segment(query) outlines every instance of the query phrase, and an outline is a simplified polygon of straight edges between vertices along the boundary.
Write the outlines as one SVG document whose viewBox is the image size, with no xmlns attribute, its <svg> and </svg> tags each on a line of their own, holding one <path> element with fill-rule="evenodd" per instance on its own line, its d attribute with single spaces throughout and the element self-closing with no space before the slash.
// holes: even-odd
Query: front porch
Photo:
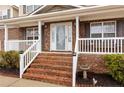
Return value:
<svg viewBox="0 0 124 93">
<path fill-rule="evenodd" d="M 80 54 L 92 54 L 90 55 L 97 54 L 123 54 L 124 52 L 124 40 L 123 35 L 124 37 L 123 30 L 123 23 L 124 25 L 123 18 L 123 14 L 114 17 L 112 14 L 119 13 L 120 13 L 120 7 L 118 10 L 108 11 L 103 11 L 97 13 L 96 11 L 89 11 L 92 13 L 87 12 L 85 15 L 85 13 L 75 14 L 76 10 L 71 16 L 67 11 L 64 15 L 60 15 L 58 12 L 58 15 L 50 14 L 54 16 L 49 17 L 51 16 L 48 12 L 48 17 L 41 14 L 42 15 L 33 16 L 33 18 L 29 17 L 30 18 L 24 18 L 23 20 L 17 19 L 17 22 L 11 22 L 7 24 L 6 25 L 6 21 L 4 25 L 5 31 L 5 43 L 4 48 L 5 46 L 5 51 L 14 50 L 18 51 L 22 51 L 22 53 L 20 56 L 20 78 L 22 78 L 22 76 L 27 69 L 38 56 L 38 54 L 39 54 L 43 52 L 60 52 L 58 53 L 65 52 L 70 52 L 74 54 L 73 59 L 69 61 L 72 65 L 69 64 L 69 69 L 68 71 L 74 70 L 72 71 L 72 77 L 69 71 L 69 77 L 67 80 L 69 81 L 69 86 L 71 82 L 74 87 L 76 83 L 76 74 L 79 55 Z M 8 26 L 12 26 L 10 25 L 17 26 L 18 28 L 25 27 L 38 27 L 37 31 L 38 33 L 38 38 L 33 40 L 25 40 L 27 39 L 21 40 L 9 40 L 8 35 Z M 50 58 L 48 54 L 46 58 L 46 55 L 45 58 L 44 56 L 46 64 L 45 65 L 44 60 L 40 61 L 42 62 L 41 64 L 46 68 L 49 64 L 50 68 L 50 69 L 55 69 L 55 66 L 50 63 L 56 60 L 54 59 L 56 58 L 58 62 L 61 61 L 63 65 L 63 62 L 65 61 L 69 62 L 67 61 L 69 60 L 63 60 L 60 55 L 50 59 L 50 61 L 46 60 Z M 44 75 L 39 78 L 37 76 L 35 77 L 32 73 L 31 77 L 39 79 L 43 79 Z M 57 70 L 63 67 L 60 63 L 57 69 Z M 92 28 L 90 23 L 98 21 L 99 22 L 94 24 L 93 23 Z M 111 18 L 111 23 L 107 23 L 108 20 L 109 22 Z M 108 16 L 104 18 L 103 14 Z M 61 70 L 63 70 L 67 67 L 64 64 L 64 69 Z M 50 75 L 52 72 L 52 70 L 47 71 L 47 72 L 51 71 Z M 60 81 L 62 80 L 63 82 L 63 78 L 61 78 Z M 39 65 L 36 64 L 37 68 Z M 63 57 L 66 59 L 66 56 Z M 106 21 L 105 23 L 102 21 Z M 65 77 L 65 73 L 64 71 L 64 75 Z M 121 12 L 123 12 L 122 9 Z M 73 67 L 73 69 L 70 68 Z M 29 76 L 28 74 L 27 77 Z M 46 78 L 49 79 L 51 78 Z"/>
</svg>

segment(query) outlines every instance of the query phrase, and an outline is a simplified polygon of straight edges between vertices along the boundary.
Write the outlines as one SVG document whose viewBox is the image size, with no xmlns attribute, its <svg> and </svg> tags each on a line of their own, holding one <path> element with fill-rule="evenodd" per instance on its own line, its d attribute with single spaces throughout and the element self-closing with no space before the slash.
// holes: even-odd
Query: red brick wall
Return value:
<svg viewBox="0 0 124 93">
<path fill-rule="evenodd" d="M 24 31 L 21 31 L 21 28 L 9 28 L 8 31 L 8 39 L 11 40 L 20 40 L 24 39 L 25 35 L 24 37 Z"/>
<path fill-rule="evenodd" d="M 8 39 L 11 40 L 19 40 L 20 38 L 20 40 L 24 39 L 25 35 L 24 34 L 24 30 L 23 30 L 20 28 L 9 28 L 8 31 Z M 1 49 L 4 50 L 4 38 L 5 34 L 4 33 L 4 29 L 0 29 L 0 37 L 1 45 Z"/>
<path fill-rule="evenodd" d="M 108 72 L 107 67 L 106 69 L 105 63 L 103 57 L 103 55 L 97 54 L 81 54 L 83 55 L 79 55 L 78 64 L 78 70 L 80 70 L 81 63 L 82 64 L 86 64 L 91 65 L 90 70 L 89 71 L 97 73 L 104 73 Z"/>
<path fill-rule="evenodd" d="M 4 51 L 4 29 L 0 29 L 0 37 L 1 47 L 0 45 L 2 51 L 3 49 Z"/>
</svg>

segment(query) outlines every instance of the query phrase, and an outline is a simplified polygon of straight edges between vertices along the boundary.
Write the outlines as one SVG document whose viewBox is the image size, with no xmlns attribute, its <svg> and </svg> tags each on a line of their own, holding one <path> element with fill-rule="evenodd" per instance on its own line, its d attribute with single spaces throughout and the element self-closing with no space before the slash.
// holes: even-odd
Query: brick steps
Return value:
<svg viewBox="0 0 124 93">
<path fill-rule="evenodd" d="M 30 73 L 26 73 L 22 76 L 25 78 L 35 80 L 46 82 L 49 82 L 50 83 L 62 85 L 71 86 L 71 80 L 72 79 L 63 77 L 55 76 L 44 75 L 38 74 L 40 75 L 36 74 L 30 74 L 32 73 L 28 74 Z"/>
<path fill-rule="evenodd" d="M 60 54 L 56 53 L 58 54 L 52 53 L 42 53 L 40 54 L 39 54 L 33 62 L 25 72 L 23 75 L 23 79 L 24 78 L 30 79 L 37 80 L 45 82 L 57 84 L 61 85 L 70 86 L 72 85 L 72 54 Z"/>
<path fill-rule="evenodd" d="M 43 56 L 39 56 L 35 59 L 39 59 L 50 60 L 57 60 L 62 61 L 66 60 L 67 61 L 71 61 L 72 59 L 73 58 L 69 57 L 64 56 L 66 57 L 58 56 L 45 56 L 47 57 Z"/>
<path fill-rule="evenodd" d="M 70 73 L 72 69 L 71 66 L 62 66 L 64 65 L 60 66 L 62 65 L 58 65 L 46 64 L 48 63 L 44 64 L 40 64 L 42 65 L 35 63 L 33 63 L 33 65 L 32 63 L 30 67 L 33 68 L 37 68 L 50 69 L 48 68 L 57 70 L 70 71 Z"/>
<path fill-rule="evenodd" d="M 72 57 L 72 56 L 71 52 L 70 54 L 66 54 L 56 53 L 41 53 L 43 54 L 39 54 L 39 56 L 59 56 L 63 57 L 61 56 L 66 57 L 64 56 L 68 57 Z"/>
<path fill-rule="evenodd" d="M 72 62 L 65 60 L 64 61 L 58 60 L 54 60 L 54 63 L 53 60 L 49 60 L 48 58 L 48 60 L 42 59 L 37 59 L 33 62 L 35 63 L 36 62 L 39 64 L 44 64 L 44 63 L 56 65 L 63 65 L 72 66 Z"/>
<path fill-rule="evenodd" d="M 52 69 L 54 70 L 50 69 L 47 69 L 37 68 L 30 68 L 26 71 L 29 73 L 35 73 L 48 75 L 52 75 L 66 77 L 71 78 L 72 76 L 71 72 L 64 71 L 56 70 Z"/>
</svg>

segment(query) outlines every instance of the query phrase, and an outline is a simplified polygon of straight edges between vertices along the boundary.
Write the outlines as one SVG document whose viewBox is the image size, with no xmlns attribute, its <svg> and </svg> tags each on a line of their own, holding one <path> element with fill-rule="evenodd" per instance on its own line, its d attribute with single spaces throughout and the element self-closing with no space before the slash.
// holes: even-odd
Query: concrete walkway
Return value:
<svg viewBox="0 0 124 93">
<path fill-rule="evenodd" d="M 44 83 L 39 81 L 30 80 L 17 78 L 11 77 L 1 76 L 0 74 L 0 87 L 61 87 L 61 86 L 48 83 Z"/>
</svg>

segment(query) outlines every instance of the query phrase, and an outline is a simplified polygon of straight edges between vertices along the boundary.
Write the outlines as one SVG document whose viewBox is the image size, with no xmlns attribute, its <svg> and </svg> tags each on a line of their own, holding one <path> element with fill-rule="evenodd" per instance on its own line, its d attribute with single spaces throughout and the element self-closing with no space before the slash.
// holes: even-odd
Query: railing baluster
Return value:
<svg viewBox="0 0 124 93">
<path fill-rule="evenodd" d="M 120 43 L 121 49 L 121 55 L 123 52 L 122 48 L 123 50 L 122 40 L 121 38 L 121 45 Z"/>
<path fill-rule="evenodd" d="M 100 38 L 99 40 L 99 53 L 100 51 Z"/>
<path fill-rule="evenodd" d="M 86 51 L 86 39 L 85 41 L 85 53 Z"/>
<path fill-rule="evenodd" d="M 89 40 L 87 40 L 87 52 L 89 52 Z"/>
<path fill-rule="evenodd" d="M 93 40 L 93 53 L 94 51 L 94 41 L 96 40 Z"/>
<path fill-rule="evenodd" d="M 109 38 L 108 43 L 108 54 L 110 52 L 109 47 L 110 49 L 110 42 L 109 44 L 110 40 Z"/>
<path fill-rule="evenodd" d="M 94 52 L 98 52 L 97 49 L 97 41 L 99 40 L 96 40 L 96 48 L 95 46 L 96 51 Z"/>
<path fill-rule="evenodd" d="M 116 53 L 116 39 L 114 39 L 114 53 Z"/>
<path fill-rule="evenodd" d="M 81 40 L 82 44 L 82 51 L 80 52 L 84 52 L 83 49 L 84 47 L 83 40 Z"/>
<path fill-rule="evenodd" d="M 104 41 L 104 51 L 106 54 L 106 38 Z"/>
</svg>

